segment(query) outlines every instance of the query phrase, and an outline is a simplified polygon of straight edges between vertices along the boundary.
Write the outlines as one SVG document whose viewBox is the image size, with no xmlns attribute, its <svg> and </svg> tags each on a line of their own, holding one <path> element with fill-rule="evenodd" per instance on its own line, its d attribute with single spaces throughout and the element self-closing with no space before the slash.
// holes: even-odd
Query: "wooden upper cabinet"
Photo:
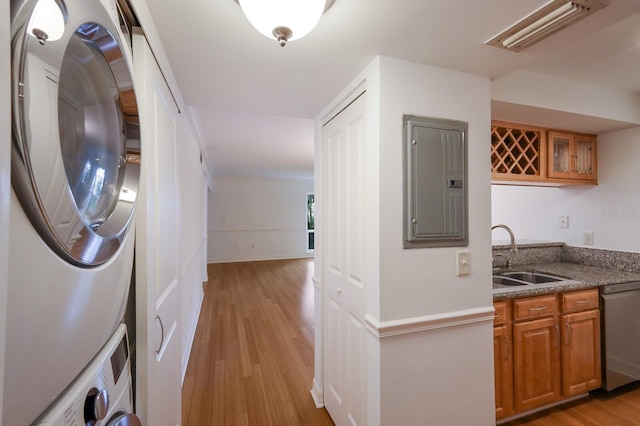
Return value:
<svg viewBox="0 0 640 426">
<path fill-rule="evenodd" d="M 529 182 L 542 182 L 546 176 L 546 138 L 544 130 L 539 127 L 493 121 L 491 131 L 491 150 L 492 180 L 499 181 L 503 180 Z"/>
<path fill-rule="evenodd" d="M 581 181 L 587 183 L 597 183 L 596 162 L 597 149 L 596 144 L 596 136 L 552 131 L 549 131 L 548 139 L 549 141 L 549 156 L 548 160 L 549 166 L 549 178 L 567 179 Z"/>
<path fill-rule="evenodd" d="M 492 183 L 519 185 L 556 186 L 585 184 L 597 185 L 597 136 L 570 132 L 550 130 L 535 126 L 497 121 L 493 120 L 491 128 L 491 153 Z"/>
</svg>

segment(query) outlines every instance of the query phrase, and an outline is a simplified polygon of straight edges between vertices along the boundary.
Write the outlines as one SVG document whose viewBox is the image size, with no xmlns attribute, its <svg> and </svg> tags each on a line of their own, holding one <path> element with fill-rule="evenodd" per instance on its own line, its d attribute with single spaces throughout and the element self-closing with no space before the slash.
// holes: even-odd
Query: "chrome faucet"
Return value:
<svg viewBox="0 0 640 426">
<path fill-rule="evenodd" d="M 498 224 L 491 227 L 492 232 L 495 228 L 502 228 L 506 230 L 509 234 L 510 238 L 510 251 L 514 252 L 517 251 L 517 247 L 514 234 L 510 228 L 506 225 L 502 224 Z"/>
</svg>

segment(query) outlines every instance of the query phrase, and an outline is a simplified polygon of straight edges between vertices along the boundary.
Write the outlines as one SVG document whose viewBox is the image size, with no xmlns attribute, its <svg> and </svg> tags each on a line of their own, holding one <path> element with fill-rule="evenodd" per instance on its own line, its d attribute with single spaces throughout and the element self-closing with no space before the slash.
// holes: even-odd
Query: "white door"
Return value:
<svg viewBox="0 0 640 426">
<path fill-rule="evenodd" d="M 144 157 L 142 165 L 141 192 L 137 207 L 136 264 L 137 381 L 136 410 L 144 425 L 171 426 L 181 424 L 180 337 L 178 323 L 180 301 L 178 259 L 179 201 L 177 168 L 176 164 L 177 124 L 179 112 L 144 36 L 139 34 L 134 34 L 133 44 L 135 79 L 138 95 L 142 150 Z"/>
<path fill-rule="evenodd" d="M 365 305 L 364 257 L 365 249 L 364 208 L 365 196 L 365 93 L 322 128 L 322 198 L 323 236 L 324 322 L 325 339 L 324 344 L 324 403 L 336 425 L 366 424 L 365 411 L 366 392 L 365 379 L 365 327 L 364 323 Z"/>
</svg>

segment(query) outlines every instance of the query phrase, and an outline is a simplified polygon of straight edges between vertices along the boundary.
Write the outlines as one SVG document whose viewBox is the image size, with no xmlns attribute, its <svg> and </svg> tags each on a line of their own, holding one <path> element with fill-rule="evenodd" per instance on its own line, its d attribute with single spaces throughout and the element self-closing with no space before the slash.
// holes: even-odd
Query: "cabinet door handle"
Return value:
<svg viewBox="0 0 640 426">
<path fill-rule="evenodd" d="M 570 323 L 568 323 L 566 324 L 567 334 L 566 345 L 569 346 L 571 341 L 572 333 L 572 329 Z"/>
<path fill-rule="evenodd" d="M 557 335 L 556 344 L 556 348 L 559 348 L 560 346 L 560 332 L 559 327 L 560 326 L 556 325 L 554 327 L 556 331 Z"/>
<path fill-rule="evenodd" d="M 508 336 L 504 335 L 506 336 L 503 336 L 506 344 L 506 349 L 508 350 L 504 351 L 503 359 L 504 357 L 505 361 L 507 359 L 509 359 L 509 357 L 511 350 Z"/>
<path fill-rule="evenodd" d="M 155 319 L 159 321 L 160 326 L 161 330 L 161 341 L 159 346 L 157 350 L 155 351 L 156 355 L 159 354 L 162 349 L 164 341 L 164 328 L 163 323 L 160 316 L 158 315 L 156 315 Z"/>
<path fill-rule="evenodd" d="M 549 307 L 545 305 L 546 306 L 535 308 L 529 308 L 529 311 L 543 311 L 547 309 Z"/>
</svg>

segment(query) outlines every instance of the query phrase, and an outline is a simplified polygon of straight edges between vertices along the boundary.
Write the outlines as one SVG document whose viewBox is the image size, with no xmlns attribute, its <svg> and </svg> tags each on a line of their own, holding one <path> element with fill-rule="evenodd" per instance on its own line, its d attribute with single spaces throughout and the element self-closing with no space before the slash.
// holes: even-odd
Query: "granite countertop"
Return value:
<svg viewBox="0 0 640 426">
<path fill-rule="evenodd" d="M 510 270 L 515 271 L 533 271 L 566 278 L 566 280 L 555 282 L 518 286 L 493 285 L 493 294 L 494 300 L 517 297 L 534 296 L 558 292 L 578 290 L 612 284 L 634 281 L 640 281 L 640 273 L 635 273 L 570 263 L 542 263 L 534 264 L 513 266 Z"/>
</svg>

